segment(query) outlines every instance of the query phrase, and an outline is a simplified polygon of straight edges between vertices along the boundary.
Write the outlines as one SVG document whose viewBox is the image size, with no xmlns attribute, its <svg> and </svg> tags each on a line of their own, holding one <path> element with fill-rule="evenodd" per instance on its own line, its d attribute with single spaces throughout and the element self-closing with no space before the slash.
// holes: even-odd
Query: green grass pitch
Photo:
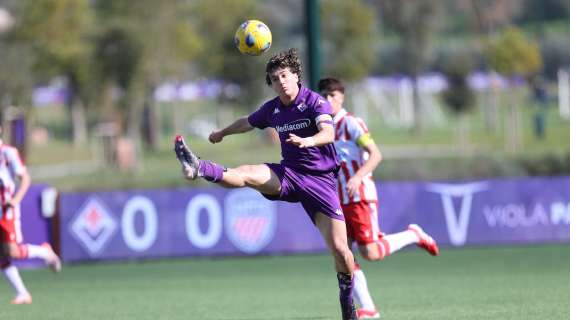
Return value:
<svg viewBox="0 0 570 320">
<path fill-rule="evenodd" d="M 8 305 L 13 293 L 6 282 L 0 283 L 0 319 L 138 319 L 240 319 L 340 319 L 337 297 L 338 291 L 331 258 L 327 255 L 304 255 L 300 256 L 210 259 L 189 259 L 80 265 L 66 265 L 62 274 L 54 275 L 47 270 L 23 270 L 22 275 L 34 298 L 33 305 L 19 306 Z M 424 320 L 489 319 L 570 319 L 570 245 L 550 245 L 545 246 L 495 247 L 481 247 L 461 249 L 443 249 L 440 257 L 434 258 L 419 250 L 406 250 L 377 263 L 361 262 L 367 276 L 369 287 L 381 311 L 383 319 L 420 319 Z"/>
</svg>

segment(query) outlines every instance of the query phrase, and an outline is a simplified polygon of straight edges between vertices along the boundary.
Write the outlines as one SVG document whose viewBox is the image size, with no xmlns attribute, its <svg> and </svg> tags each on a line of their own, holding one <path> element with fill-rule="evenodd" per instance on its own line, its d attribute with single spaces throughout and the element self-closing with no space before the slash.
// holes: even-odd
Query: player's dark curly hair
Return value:
<svg viewBox="0 0 570 320">
<path fill-rule="evenodd" d="M 343 83 L 339 80 L 335 78 L 330 77 L 328 78 L 324 78 L 318 81 L 318 90 L 321 95 L 325 97 L 335 91 L 338 91 L 344 94 L 345 90 Z"/>
<path fill-rule="evenodd" d="M 276 70 L 280 68 L 289 68 L 290 72 L 298 75 L 299 83 L 301 83 L 302 69 L 301 62 L 296 48 L 291 48 L 289 49 L 278 53 L 271 57 L 267 63 L 266 68 L 266 82 L 268 86 L 271 86 L 270 74 Z"/>
</svg>

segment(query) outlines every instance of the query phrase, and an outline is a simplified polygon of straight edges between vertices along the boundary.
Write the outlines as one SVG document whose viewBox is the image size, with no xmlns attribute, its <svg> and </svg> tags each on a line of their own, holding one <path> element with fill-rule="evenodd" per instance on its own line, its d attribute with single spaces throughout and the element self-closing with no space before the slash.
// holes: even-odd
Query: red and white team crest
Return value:
<svg viewBox="0 0 570 320">
<path fill-rule="evenodd" d="M 75 216 L 70 228 L 71 229 L 71 233 L 88 252 L 91 255 L 95 255 L 101 252 L 116 230 L 117 226 L 115 219 L 97 198 L 91 197 Z"/>
<path fill-rule="evenodd" d="M 257 253 L 268 245 L 274 237 L 277 225 L 276 206 L 274 202 L 269 201 L 256 191 L 249 189 L 240 189 L 229 192 L 225 199 L 224 204 L 226 234 L 235 247 L 244 252 L 250 254 Z"/>
</svg>

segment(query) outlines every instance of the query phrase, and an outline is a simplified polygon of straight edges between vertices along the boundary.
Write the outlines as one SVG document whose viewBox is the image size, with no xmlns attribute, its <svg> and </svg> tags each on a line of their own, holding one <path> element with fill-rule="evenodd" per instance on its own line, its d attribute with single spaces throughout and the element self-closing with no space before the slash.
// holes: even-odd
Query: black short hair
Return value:
<svg viewBox="0 0 570 320">
<path fill-rule="evenodd" d="M 320 94 L 326 97 L 328 95 L 335 91 L 338 91 L 344 94 L 345 90 L 343 83 L 339 80 L 335 78 L 330 77 L 328 78 L 324 78 L 318 81 L 318 90 Z"/>
<path fill-rule="evenodd" d="M 266 68 L 266 82 L 268 86 L 271 86 L 270 74 L 276 70 L 282 68 L 289 68 L 290 72 L 291 72 L 297 75 L 299 79 L 299 83 L 301 82 L 302 70 L 301 62 L 296 48 L 291 48 L 289 49 L 278 53 L 271 57 L 267 63 Z"/>
</svg>

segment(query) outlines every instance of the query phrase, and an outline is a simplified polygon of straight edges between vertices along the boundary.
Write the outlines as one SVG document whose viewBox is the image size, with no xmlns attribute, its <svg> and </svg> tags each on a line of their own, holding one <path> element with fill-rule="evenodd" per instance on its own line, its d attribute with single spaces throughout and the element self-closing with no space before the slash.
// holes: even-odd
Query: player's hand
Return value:
<svg viewBox="0 0 570 320">
<path fill-rule="evenodd" d="M 11 199 L 6 202 L 6 207 L 9 208 L 13 208 L 19 205 L 19 201 L 18 201 L 14 199 Z"/>
<path fill-rule="evenodd" d="M 221 130 L 217 130 L 213 132 L 209 135 L 209 141 L 214 144 L 222 141 L 224 136 Z"/>
<path fill-rule="evenodd" d="M 300 148 L 306 148 L 315 146 L 315 142 L 313 138 L 312 137 L 302 138 L 294 134 L 289 134 L 289 138 L 285 140 L 287 144 L 288 143 L 298 146 Z"/>
<path fill-rule="evenodd" d="M 347 188 L 349 196 L 352 197 L 357 193 L 362 183 L 362 178 L 359 176 L 355 175 L 348 180 L 347 184 Z"/>
</svg>

